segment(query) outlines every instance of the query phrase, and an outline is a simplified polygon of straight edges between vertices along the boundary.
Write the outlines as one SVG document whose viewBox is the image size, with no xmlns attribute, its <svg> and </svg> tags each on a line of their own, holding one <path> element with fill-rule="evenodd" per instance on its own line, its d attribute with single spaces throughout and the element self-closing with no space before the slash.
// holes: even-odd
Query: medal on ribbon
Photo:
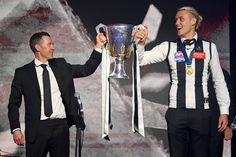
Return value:
<svg viewBox="0 0 236 157">
<path fill-rule="evenodd" d="M 186 74 L 191 75 L 193 74 L 193 69 L 191 65 L 192 63 L 193 56 L 195 49 L 194 47 L 193 49 L 190 53 L 189 58 L 188 56 L 185 49 L 184 45 L 181 43 L 180 46 L 181 50 L 183 53 L 185 59 L 186 65 Z"/>
<path fill-rule="evenodd" d="M 193 72 L 193 68 L 192 67 L 187 65 L 186 70 L 186 74 L 191 75 Z"/>
</svg>

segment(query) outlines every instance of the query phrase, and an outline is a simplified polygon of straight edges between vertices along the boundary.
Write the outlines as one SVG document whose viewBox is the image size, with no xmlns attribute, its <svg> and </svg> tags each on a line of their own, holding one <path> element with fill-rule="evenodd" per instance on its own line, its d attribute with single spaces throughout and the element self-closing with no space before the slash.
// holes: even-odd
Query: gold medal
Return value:
<svg viewBox="0 0 236 157">
<path fill-rule="evenodd" d="M 187 74 L 190 75 L 193 73 L 193 70 L 191 66 L 187 66 L 186 71 Z"/>
</svg>

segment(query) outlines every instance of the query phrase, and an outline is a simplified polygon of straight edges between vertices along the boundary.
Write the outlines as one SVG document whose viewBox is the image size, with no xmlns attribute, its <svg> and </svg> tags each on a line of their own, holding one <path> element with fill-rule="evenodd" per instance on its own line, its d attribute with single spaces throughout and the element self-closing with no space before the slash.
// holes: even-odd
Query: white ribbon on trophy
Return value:
<svg viewBox="0 0 236 157">
<path fill-rule="evenodd" d="M 133 59 L 132 66 L 132 130 L 135 134 L 135 131 L 143 136 L 145 135 L 144 130 L 143 114 L 142 101 L 141 93 L 140 78 L 140 71 L 138 55 L 135 48 L 131 56 L 132 61 Z M 102 117 L 103 115 L 102 122 L 102 138 L 109 140 L 109 129 L 112 129 L 113 125 L 112 126 L 110 115 L 111 117 L 111 110 L 110 89 L 110 58 L 111 54 L 110 53 L 110 49 L 106 47 L 110 45 L 106 45 L 103 49 L 102 58 L 102 90 Z M 97 33 L 103 31 L 103 33 L 107 33 L 107 28 L 110 27 L 102 24 L 99 24 L 96 28 Z M 111 76 L 114 78 L 126 78 L 126 76 L 122 76 L 118 75 L 119 76 Z M 133 29 L 136 29 L 144 26 L 140 25 L 137 25 L 139 26 L 134 26 Z M 133 40 L 132 42 L 137 44 L 137 40 Z M 125 69 L 121 65 L 121 71 Z M 124 75 L 126 75 L 125 73 L 124 71 Z"/>
</svg>

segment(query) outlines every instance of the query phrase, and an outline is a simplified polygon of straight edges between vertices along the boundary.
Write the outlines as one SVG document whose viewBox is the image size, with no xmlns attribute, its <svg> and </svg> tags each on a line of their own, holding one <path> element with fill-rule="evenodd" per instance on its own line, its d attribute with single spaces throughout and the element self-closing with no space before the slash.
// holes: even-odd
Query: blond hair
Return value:
<svg viewBox="0 0 236 157">
<path fill-rule="evenodd" d="M 192 15 L 196 18 L 196 21 L 195 30 L 198 30 L 200 26 L 203 19 L 201 15 L 199 14 L 197 10 L 192 7 L 188 6 L 185 6 L 180 8 L 176 11 L 178 12 L 179 11 L 183 11 L 184 10 L 191 14 Z"/>
</svg>

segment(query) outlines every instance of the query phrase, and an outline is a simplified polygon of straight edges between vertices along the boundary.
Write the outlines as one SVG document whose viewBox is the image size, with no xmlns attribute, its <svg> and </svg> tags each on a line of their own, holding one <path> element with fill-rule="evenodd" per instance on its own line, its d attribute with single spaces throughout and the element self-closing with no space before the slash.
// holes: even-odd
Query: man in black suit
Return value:
<svg viewBox="0 0 236 157">
<path fill-rule="evenodd" d="M 30 47 L 35 54 L 35 58 L 32 62 L 16 69 L 11 88 L 8 107 L 8 114 L 11 131 L 13 135 L 14 142 L 19 145 L 23 145 L 26 144 L 26 157 L 45 157 L 49 151 L 51 157 L 69 157 L 69 127 L 74 124 L 80 125 L 84 125 L 83 121 L 80 120 L 76 114 L 76 110 L 74 95 L 75 92 L 73 78 L 85 77 L 93 73 L 101 62 L 101 49 L 106 39 L 100 34 L 97 35 L 96 40 L 96 45 L 90 57 L 84 65 L 73 65 L 68 63 L 62 58 L 53 58 L 54 48 L 54 44 L 50 36 L 47 32 L 39 32 L 32 35 L 30 39 Z M 19 107 L 21 106 L 22 96 L 24 97 L 25 107 L 25 139 L 20 127 L 19 116 Z"/>
</svg>

